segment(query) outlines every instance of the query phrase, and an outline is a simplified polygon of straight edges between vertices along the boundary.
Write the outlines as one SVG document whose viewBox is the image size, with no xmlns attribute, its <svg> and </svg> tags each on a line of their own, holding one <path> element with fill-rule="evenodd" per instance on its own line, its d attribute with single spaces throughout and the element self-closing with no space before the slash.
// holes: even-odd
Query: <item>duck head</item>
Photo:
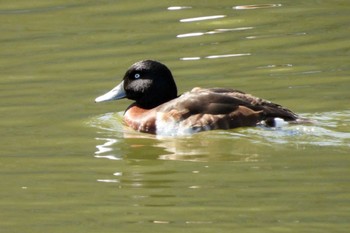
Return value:
<svg viewBox="0 0 350 233">
<path fill-rule="evenodd" d="M 150 109 L 169 101 L 177 97 L 177 88 L 171 72 L 165 65 L 159 62 L 151 60 L 143 60 L 134 64 L 127 70 L 121 83 L 105 94 L 96 98 L 94 102 L 101 102 L 127 98 L 135 101 L 136 105 L 142 108 Z"/>
</svg>

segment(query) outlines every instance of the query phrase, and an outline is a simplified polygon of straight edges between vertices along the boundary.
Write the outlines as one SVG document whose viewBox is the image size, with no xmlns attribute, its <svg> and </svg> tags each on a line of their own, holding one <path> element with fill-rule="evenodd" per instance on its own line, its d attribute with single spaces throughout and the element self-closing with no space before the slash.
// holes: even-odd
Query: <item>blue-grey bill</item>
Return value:
<svg viewBox="0 0 350 233">
<path fill-rule="evenodd" d="M 126 97 L 126 94 L 124 88 L 124 82 L 123 80 L 120 84 L 115 87 L 110 91 L 96 98 L 95 101 L 96 103 L 108 101 L 114 100 L 121 99 Z"/>
</svg>

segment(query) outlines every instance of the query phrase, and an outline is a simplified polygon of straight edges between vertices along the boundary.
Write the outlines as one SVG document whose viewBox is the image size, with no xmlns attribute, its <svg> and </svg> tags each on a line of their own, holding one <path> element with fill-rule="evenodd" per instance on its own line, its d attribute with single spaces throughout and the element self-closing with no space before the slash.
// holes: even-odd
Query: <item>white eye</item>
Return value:
<svg viewBox="0 0 350 233">
<path fill-rule="evenodd" d="M 134 76 L 135 80 L 136 79 L 140 78 L 141 75 L 138 73 L 137 72 Z"/>
</svg>

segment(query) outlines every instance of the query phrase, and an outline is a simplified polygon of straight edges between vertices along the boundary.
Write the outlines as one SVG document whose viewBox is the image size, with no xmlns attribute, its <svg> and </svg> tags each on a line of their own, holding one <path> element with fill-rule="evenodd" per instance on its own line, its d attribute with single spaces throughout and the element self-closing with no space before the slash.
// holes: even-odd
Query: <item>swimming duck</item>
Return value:
<svg viewBox="0 0 350 233">
<path fill-rule="evenodd" d="M 221 129 L 230 129 L 240 127 L 263 125 L 273 127 L 280 122 L 288 122 L 297 123 L 300 119 L 297 115 L 288 109 L 282 106 L 237 90 L 226 88 L 203 88 L 195 87 L 190 91 L 178 96 L 177 91 L 177 87 L 171 72 L 165 65 L 157 61 L 149 60 L 144 60 L 135 63 L 127 70 L 121 83 L 105 94 L 96 98 L 94 102 L 101 102 L 126 98 L 135 101 L 126 110 L 124 114 L 124 120 L 125 124 L 138 131 L 147 133 L 163 135 L 179 135 L 190 134 L 202 131 Z"/>
</svg>

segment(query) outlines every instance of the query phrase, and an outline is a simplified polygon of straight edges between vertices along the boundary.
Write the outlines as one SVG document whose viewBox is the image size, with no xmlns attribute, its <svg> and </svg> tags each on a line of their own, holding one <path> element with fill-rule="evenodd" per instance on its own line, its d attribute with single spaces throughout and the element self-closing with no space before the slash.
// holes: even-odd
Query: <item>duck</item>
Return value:
<svg viewBox="0 0 350 233">
<path fill-rule="evenodd" d="M 170 136 L 191 134 L 203 131 L 216 130 L 226 130 L 241 127 L 254 127 L 258 126 L 275 127 L 279 125 L 302 122 L 302 118 L 290 110 L 280 105 L 238 90 L 227 88 L 207 88 L 195 87 L 191 90 L 180 95 L 178 93 L 176 84 L 170 69 L 165 65 L 158 61 L 152 60 L 143 60 L 133 64 L 126 72 L 121 82 L 111 90 L 95 99 L 96 103 L 121 99 L 125 98 L 135 101 L 124 111 L 123 120 L 126 125 L 137 131 L 145 133 Z"/>
</svg>

